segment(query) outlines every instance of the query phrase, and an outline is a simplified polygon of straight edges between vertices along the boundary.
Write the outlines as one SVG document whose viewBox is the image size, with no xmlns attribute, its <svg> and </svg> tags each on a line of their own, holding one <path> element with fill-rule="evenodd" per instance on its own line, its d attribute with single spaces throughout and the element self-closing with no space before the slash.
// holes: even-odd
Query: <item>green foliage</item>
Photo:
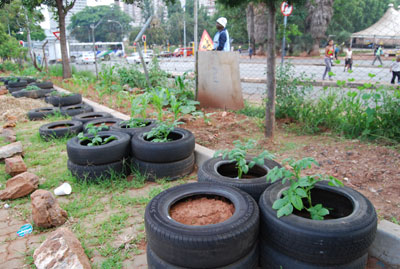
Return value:
<svg viewBox="0 0 400 269">
<path fill-rule="evenodd" d="M 42 89 L 38 87 L 39 86 L 33 85 L 29 85 L 23 90 L 28 91 L 34 91 Z"/>
<path fill-rule="evenodd" d="M 306 94 L 312 90 L 312 85 L 310 79 L 307 79 L 305 73 L 301 73 L 298 77 L 294 75 L 294 66 L 289 61 L 284 65 L 277 66 L 276 79 L 276 118 L 296 118 L 297 113 L 299 108 L 305 101 Z"/>
<path fill-rule="evenodd" d="M 91 24 L 97 24 L 102 18 L 102 21 L 96 29 L 95 32 L 95 40 L 105 42 L 122 41 L 122 36 L 131 30 L 130 21 L 131 23 L 131 18 L 116 5 L 108 6 L 105 5 L 101 6 L 87 7 L 81 11 L 73 15 L 71 19 L 71 23 L 68 27 L 68 29 L 73 31 L 73 34 L 76 39 L 81 42 L 89 42 L 92 34 L 88 35 L 88 31 Z M 116 22 L 108 22 L 108 20 L 116 21 L 120 23 L 122 27 Z"/>
<path fill-rule="evenodd" d="M 283 197 L 275 201 L 272 206 L 273 209 L 277 210 L 277 216 L 278 218 L 292 214 L 294 208 L 300 211 L 305 209 L 310 213 L 312 220 L 323 220 L 325 215 L 329 215 L 329 209 L 324 208 L 322 204 L 318 204 L 314 205 L 312 202 L 311 191 L 315 186 L 316 183 L 325 180 L 329 181 L 329 185 L 338 187 L 344 185 L 341 181 L 331 176 L 314 175 L 308 176 L 301 176 L 302 169 L 311 168 L 312 164 L 319 165 L 313 158 L 306 158 L 296 161 L 290 158 L 283 160 L 282 164 L 285 165 L 286 163 L 292 168 L 289 170 L 284 167 L 279 168 L 275 166 L 267 175 L 267 180 L 273 183 L 278 180 L 282 180 L 282 184 L 285 184 L 288 180 L 290 184 L 289 188 L 283 191 Z M 302 202 L 305 198 L 307 202 Z"/>
<path fill-rule="evenodd" d="M 2 63 L 0 63 L 0 71 L 7 72 L 16 72 L 18 71 L 20 66 L 19 65 L 18 63 L 15 63 L 11 61 L 5 61 Z"/>
<path fill-rule="evenodd" d="M 305 78 L 293 76 L 294 72 L 292 67 L 288 67 L 279 68 L 277 74 L 277 93 L 276 118 L 289 118 L 298 122 L 301 131 L 307 133 L 317 133 L 327 129 L 343 135 L 348 138 L 354 138 L 383 139 L 389 142 L 400 141 L 400 129 L 398 125 L 400 121 L 400 90 L 396 89 L 391 89 L 370 83 L 360 86 L 356 89 L 350 90 L 346 89 L 346 81 L 337 81 L 338 88 L 324 88 L 324 93 L 316 100 L 307 95 L 312 91 L 311 85 L 307 82 L 300 82 Z M 375 74 L 369 74 L 371 78 Z M 354 81 L 354 79 L 349 79 L 349 81 Z"/>
<path fill-rule="evenodd" d="M 95 126 L 91 124 L 90 123 L 87 127 L 87 134 L 88 134 L 93 136 L 89 137 L 85 134 L 83 132 L 79 133 L 77 137 L 78 137 L 80 141 L 88 141 L 90 142 L 86 145 L 89 146 L 89 147 L 103 145 L 117 139 L 115 136 L 110 136 L 104 137 L 104 138 L 99 135 L 99 132 L 105 128 L 105 124 L 103 124 L 99 126 Z"/>
<path fill-rule="evenodd" d="M 242 174 L 247 174 L 252 167 L 257 164 L 260 165 L 264 165 L 264 159 L 273 159 L 274 157 L 272 154 L 265 150 L 257 156 L 253 157 L 251 161 L 247 162 L 246 158 L 249 150 L 254 148 L 256 140 L 249 140 L 246 144 L 242 144 L 241 140 L 237 140 L 232 142 L 236 147 L 232 150 L 225 149 L 216 151 L 214 155 L 214 158 L 222 156 L 222 159 L 227 159 L 235 163 L 238 171 L 238 179 L 242 178 Z"/>
</svg>

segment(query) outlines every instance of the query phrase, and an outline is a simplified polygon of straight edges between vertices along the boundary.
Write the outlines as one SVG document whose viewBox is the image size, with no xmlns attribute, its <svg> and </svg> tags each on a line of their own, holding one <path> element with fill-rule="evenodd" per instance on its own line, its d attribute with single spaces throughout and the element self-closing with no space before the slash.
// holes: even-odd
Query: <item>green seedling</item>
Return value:
<svg viewBox="0 0 400 269">
<path fill-rule="evenodd" d="M 283 160 L 282 165 L 288 164 L 291 168 L 290 170 L 283 167 L 280 168 L 276 167 L 269 171 L 267 175 L 267 183 L 269 180 L 272 184 L 278 180 L 282 180 L 282 184 L 285 184 L 288 180 L 290 184 L 289 188 L 282 192 L 283 197 L 274 202 L 272 208 L 277 210 L 277 216 L 278 218 L 289 215 L 293 213 L 294 208 L 300 211 L 305 209 L 310 213 L 312 220 L 323 220 L 325 216 L 329 214 L 329 210 L 321 204 L 313 205 L 312 201 L 311 192 L 317 182 L 328 180 L 330 186 L 336 186 L 338 187 L 343 186 L 343 182 L 332 176 L 324 176 L 319 174 L 308 176 L 302 176 L 301 173 L 304 169 L 309 168 L 314 164 L 319 165 L 313 158 L 306 158 L 296 161 L 290 158 Z M 303 203 L 303 198 L 305 198 L 307 202 Z"/>
<path fill-rule="evenodd" d="M 174 129 L 177 125 L 182 124 L 182 122 L 175 121 L 171 122 L 166 121 L 162 122 L 161 122 L 149 132 L 145 133 L 145 137 L 153 142 L 160 143 L 162 143 L 170 141 L 168 137 L 169 135 Z"/>
<path fill-rule="evenodd" d="M 103 138 L 97 133 L 102 130 L 107 126 L 103 122 L 103 124 L 99 126 L 95 126 L 91 124 L 89 124 L 87 130 L 87 134 L 93 135 L 93 137 L 90 137 L 83 133 L 84 132 L 79 133 L 77 137 L 78 137 L 80 141 L 88 141 L 90 142 L 86 145 L 90 147 L 92 146 L 96 146 L 103 145 L 109 143 L 109 142 L 118 139 L 114 136 L 110 136 L 105 138 Z"/>
<path fill-rule="evenodd" d="M 238 179 L 242 178 L 242 174 L 247 174 L 251 168 L 253 168 L 256 164 L 260 165 L 264 165 L 264 159 L 273 159 L 274 155 L 265 150 L 257 156 L 253 157 L 251 161 L 247 163 L 246 157 L 249 150 L 254 148 L 256 140 L 249 140 L 246 144 L 242 144 L 241 140 L 237 140 L 232 142 L 236 147 L 232 150 L 225 149 L 223 150 L 219 150 L 215 152 L 214 157 L 215 158 L 222 156 L 222 159 L 227 159 L 235 163 L 238 170 Z"/>
<path fill-rule="evenodd" d="M 38 87 L 39 86 L 33 85 L 28 85 L 25 89 L 25 91 L 34 91 L 42 89 Z"/>
</svg>

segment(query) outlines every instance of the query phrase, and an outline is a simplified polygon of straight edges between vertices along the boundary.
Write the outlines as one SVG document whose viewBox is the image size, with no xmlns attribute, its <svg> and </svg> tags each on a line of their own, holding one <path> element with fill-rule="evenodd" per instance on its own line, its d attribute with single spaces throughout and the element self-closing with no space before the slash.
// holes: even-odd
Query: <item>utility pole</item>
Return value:
<svg viewBox="0 0 400 269">
<path fill-rule="evenodd" d="M 193 51 L 195 58 L 195 100 L 197 100 L 198 90 L 198 0 L 194 0 L 194 51 Z"/>
<path fill-rule="evenodd" d="M 90 24 L 90 27 L 92 31 L 93 50 L 95 62 L 96 79 L 98 79 L 98 73 L 97 58 L 97 54 L 95 46 L 95 38 L 94 31 L 99 25 L 103 20 L 105 18 L 102 18 L 96 25 L 92 24 Z"/>
<path fill-rule="evenodd" d="M 183 5 L 184 13 L 184 57 L 188 56 L 187 55 L 186 48 L 186 2 L 184 6 Z"/>
</svg>

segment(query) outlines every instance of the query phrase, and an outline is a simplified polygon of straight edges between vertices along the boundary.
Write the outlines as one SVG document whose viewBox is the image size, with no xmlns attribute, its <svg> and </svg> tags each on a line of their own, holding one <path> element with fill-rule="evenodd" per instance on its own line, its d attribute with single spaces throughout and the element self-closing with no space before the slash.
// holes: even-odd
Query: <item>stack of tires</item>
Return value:
<svg viewBox="0 0 400 269">
<path fill-rule="evenodd" d="M 8 92 L 12 94 L 12 93 L 17 92 L 22 90 L 28 85 L 27 81 L 22 80 L 14 82 L 13 82 L 6 80 L 5 79 L 5 83 L 7 90 L 8 88 Z"/>
<path fill-rule="evenodd" d="M 108 143 L 103 145 L 92 146 L 88 145 L 88 140 L 81 140 L 77 137 L 72 138 L 67 142 L 68 164 L 67 163 L 68 168 L 75 177 L 80 180 L 93 180 L 109 178 L 116 174 L 127 174 L 129 165 L 128 159 L 129 159 L 130 136 L 124 133 L 109 131 L 99 132 L 98 134 L 103 140 L 113 135 L 116 139 Z M 86 135 L 89 139 L 93 138 L 93 135 L 87 134 Z"/>
<path fill-rule="evenodd" d="M 131 137 L 136 133 L 142 131 L 144 132 L 149 131 L 153 128 L 157 126 L 157 124 L 155 120 L 149 119 L 138 119 L 146 126 L 141 127 L 137 127 L 131 128 L 128 123 L 130 121 L 120 121 L 114 124 L 111 128 L 111 129 L 115 131 L 122 132 L 129 134 Z"/>
<path fill-rule="evenodd" d="M 273 203 L 282 196 L 282 192 L 289 187 L 280 183 L 274 183 L 260 196 L 259 205 L 261 216 L 260 229 L 261 233 L 260 240 L 260 263 L 263 268 L 304 268 L 308 269 L 327 268 L 362 269 L 366 266 L 368 249 L 374 239 L 377 227 L 377 216 L 374 208 L 370 201 L 356 191 L 347 187 L 332 187 L 325 183 L 318 183 L 312 191 L 312 199 L 315 204 L 321 203 L 330 210 L 329 216 L 333 219 L 315 220 L 294 214 L 277 218 L 277 211 L 272 208 Z"/>
<path fill-rule="evenodd" d="M 216 268 L 247 269 L 258 268 L 258 243 L 259 221 L 259 211 L 256 201 L 248 194 L 232 187 L 205 183 L 191 183 L 170 188 L 164 191 L 151 200 L 145 211 L 145 221 L 147 245 L 147 256 L 148 268 L 153 269 L 166 268 L 170 269 L 191 268 Z M 225 221 L 210 225 L 186 225 L 171 219 L 169 209 L 180 200 L 207 195 L 225 198 L 234 205 L 234 214 Z"/>
<path fill-rule="evenodd" d="M 82 102 L 82 98 L 81 94 L 61 95 L 55 94 L 51 94 L 53 95 L 50 95 L 45 98 L 45 102 L 50 104 L 56 107 L 60 107 L 74 105 L 83 103 Z"/>
<path fill-rule="evenodd" d="M 188 130 L 180 128 L 176 128 L 169 134 L 170 141 L 157 143 L 147 139 L 144 135 L 149 131 L 143 130 L 139 131 L 134 134 L 131 139 L 132 167 L 138 170 L 142 174 L 146 175 L 148 180 L 152 181 L 156 179 L 163 178 L 176 179 L 189 174 L 193 171 L 194 167 L 195 159 L 194 155 L 195 141 L 194 135 Z"/>
</svg>

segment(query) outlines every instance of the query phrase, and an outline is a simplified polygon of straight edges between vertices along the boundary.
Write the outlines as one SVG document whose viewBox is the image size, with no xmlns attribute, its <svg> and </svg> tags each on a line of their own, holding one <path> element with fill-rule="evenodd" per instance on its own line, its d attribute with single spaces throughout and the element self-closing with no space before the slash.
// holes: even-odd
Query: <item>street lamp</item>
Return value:
<svg viewBox="0 0 400 269">
<path fill-rule="evenodd" d="M 119 24 L 119 25 L 121 28 L 121 41 L 123 41 L 123 28 L 122 24 L 118 21 L 114 20 L 107 20 L 107 22 L 114 22 L 118 24 Z"/>
<path fill-rule="evenodd" d="M 98 77 L 98 72 L 97 61 L 97 57 L 96 57 L 97 55 L 95 45 L 95 38 L 94 31 L 99 25 L 103 20 L 103 17 L 96 25 L 92 24 L 90 24 L 90 27 L 92 31 L 93 50 L 95 62 L 96 80 Z"/>
</svg>

